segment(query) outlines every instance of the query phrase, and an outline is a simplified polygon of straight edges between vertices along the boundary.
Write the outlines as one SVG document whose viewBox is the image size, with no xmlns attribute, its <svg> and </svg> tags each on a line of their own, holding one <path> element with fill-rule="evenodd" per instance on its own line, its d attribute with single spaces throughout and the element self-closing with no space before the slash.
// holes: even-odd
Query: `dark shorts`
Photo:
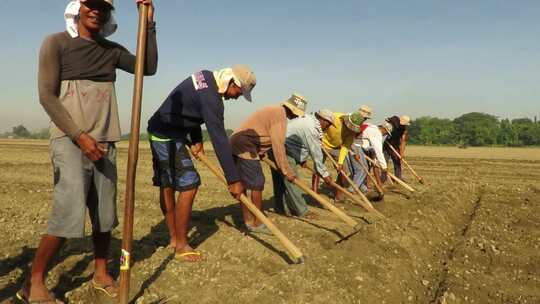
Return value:
<svg viewBox="0 0 540 304">
<path fill-rule="evenodd" d="M 261 165 L 260 160 L 253 160 L 243 159 L 234 155 L 235 164 L 241 179 L 246 189 L 258 191 L 263 191 L 265 182 L 265 178 L 262 169 Z"/>
<path fill-rule="evenodd" d="M 185 143 L 181 140 L 159 141 L 150 140 L 150 144 L 152 153 L 153 169 L 154 173 L 153 180 L 153 185 L 163 188 L 172 188 L 178 191 L 187 191 L 199 187 L 201 183 L 199 174 L 195 168 L 186 147 Z"/>
</svg>

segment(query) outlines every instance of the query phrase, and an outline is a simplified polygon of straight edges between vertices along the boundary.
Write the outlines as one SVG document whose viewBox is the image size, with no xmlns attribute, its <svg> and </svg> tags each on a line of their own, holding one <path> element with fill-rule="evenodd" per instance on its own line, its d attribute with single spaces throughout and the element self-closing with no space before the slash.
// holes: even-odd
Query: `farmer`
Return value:
<svg viewBox="0 0 540 304">
<path fill-rule="evenodd" d="M 305 166 L 309 156 L 313 161 L 315 170 L 324 180 L 327 184 L 331 184 L 331 178 L 328 170 L 324 164 L 324 155 L 321 149 L 323 132 L 334 123 L 334 114 L 329 110 L 321 110 L 313 115 L 308 114 L 292 120 L 288 123 L 285 144 L 286 148 L 287 160 L 295 175 L 297 175 L 296 169 L 298 165 Z M 297 186 L 285 179 L 281 173 L 272 170 L 272 175 L 274 191 L 274 199 L 277 213 L 288 214 L 293 213 L 297 216 L 302 217 L 313 218 L 317 216 L 311 211 L 309 211 L 301 190 Z"/>
<path fill-rule="evenodd" d="M 386 122 L 379 126 L 368 123 L 362 124 L 361 141 L 354 144 L 353 149 L 357 161 L 363 162 L 365 167 L 369 167 L 366 162 L 365 158 L 361 154 L 374 158 L 374 161 L 379 165 L 373 167 L 376 183 L 377 181 L 378 186 L 382 188 L 381 175 L 386 173 L 387 167 L 386 161 L 384 157 L 383 148 L 384 139 L 391 133 L 393 128 L 391 124 Z M 368 192 L 364 184 L 364 182 L 367 175 L 364 171 L 360 176 L 360 183 L 362 191 Z M 382 194 L 380 194 L 379 198 L 382 198 Z"/>
<path fill-rule="evenodd" d="M 284 176 L 291 182 L 296 178 L 294 171 L 290 168 L 285 149 L 285 142 L 288 119 L 292 119 L 304 115 L 307 102 L 303 96 L 293 94 L 290 98 L 280 104 L 268 106 L 261 109 L 252 114 L 232 135 L 230 139 L 236 164 L 241 178 L 247 190 L 251 190 L 251 200 L 258 209 L 262 211 L 262 192 L 264 188 L 265 179 L 260 162 L 265 153 L 272 149 L 272 154 L 276 161 L 276 165 Z M 249 231 L 257 233 L 269 233 L 268 228 L 262 223 L 242 204 L 243 217 L 246 227 Z"/>
<path fill-rule="evenodd" d="M 365 114 L 359 111 L 349 114 L 335 113 L 335 117 L 334 124 L 327 129 L 323 137 L 323 148 L 327 150 L 332 157 L 337 160 L 338 167 L 337 169 L 340 174 L 338 177 L 338 182 L 342 185 L 346 185 L 345 177 L 340 175 L 344 169 L 350 172 L 361 169 L 360 165 L 354 161 L 349 156 L 349 150 L 355 139 L 361 132 L 361 125 L 366 119 Z M 343 195 L 340 191 L 336 190 L 335 199 L 340 201 L 343 197 Z M 314 186 L 318 185 L 318 180 L 315 178 Z"/>
<path fill-rule="evenodd" d="M 408 134 L 408 127 L 410 124 L 410 117 L 405 115 L 400 117 L 394 116 L 385 119 L 389 123 L 393 126 L 393 130 L 389 137 L 385 142 L 384 148 L 384 152 L 385 158 L 387 162 L 391 157 L 394 168 L 394 173 L 398 178 L 402 178 L 401 159 L 404 155 Z M 383 174 L 382 181 L 385 182 L 387 178 L 386 174 Z M 392 146 L 399 154 L 399 156 L 389 147 Z"/>
<path fill-rule="evenodd" d="M 135 66 L 135 56 L 120 45 L 105 39 L 115 31 L 117 26 L 113 14 L 114 8 L 112 0 L 74 0 L 69 2 L 65 11 L 66 31 L 50 35 L 43 41 L 39 57 L 38 86 L 40 102 L 51 119 L 50 133 L 51 137 L 50 147 L 54 173 L 54 187 L 52 213 L 49 219 L 47 231 L 42 237 L 32 265 L 31 275 L 16 296 L 22 301 L 40 303 L 61 303 L 47 290 L 44 280 L 49 263 L 67 238 L 80 238 L 84 236 L 85 216 L 87 207 L 92 224 L 92 237 L 94 248 L 95 270 L 91 285 L 111 297 L 117 296 L 117 284 L 108 273 L 107 262 L 112 229 L 117 226 L 116 197 L 117 175 L 115 142 L 120 140 L 120 127 L 114 83 L 117 68 L 133 74 Z M 146 66 L 145 75 L 153 75 L 157 68 L 157 48 L 155 24 L 153 20 L 153 4 L 151 0 L 140 0 L 135 3 L 149 6 Z"/>
<path fill-rule="evenodd" d="M 194 250 L 188 243 L 188 231 L 193 202 L 200 184 L 200 177 L 193 164 L 187 148 L 196 156 L 200 153 L 204 153 L 201 124 L 205 124 L 218 159 L 225 174 L 230 194 L 237 199 L 244 191 L 244 187 L 237 172 L 232 156 L 232 152 L 224 126 L 224 100 L 236 99 L 242 94 L 246 100 L 251 101 L 251 92 L 256 84 L 256 77 L 249 67 L 244 65 L 234 65 L 234 66 L 213 72 L 206 70 L 197 72 L 183 81 L 172 91 L 159 108 L 148 121 L 148 130 L 152 155 L 154 173 L 153 184 L 160 188 L 160 206 L 165 217 L 170 236 L 170 246 L 175 248 L 175 258 L 182 261 L 197 262 L 202 259 L 201 253 Z M 180 193 L 175 203 L 175 192 Z"/>
</svg>

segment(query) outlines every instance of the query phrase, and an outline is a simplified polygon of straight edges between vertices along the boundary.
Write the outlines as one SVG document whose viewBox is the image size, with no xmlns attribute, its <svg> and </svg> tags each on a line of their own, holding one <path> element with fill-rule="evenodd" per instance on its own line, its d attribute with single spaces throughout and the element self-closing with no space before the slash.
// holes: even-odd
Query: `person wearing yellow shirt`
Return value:
<svg viewBox="0 0 540 304">
<path fill-rule="evenodd" d="M 338 166 L 338 172 L 345 170 L 352 173 L 351 165 L 349 159 L 349 150 L 354 141 L 355 138 L 360 135 L 362 122 L 371 117 L 371 110 L 368 106 L 363 106 L 356 112 L 347 114 L 341 113 L 335 113 L 335 117 L 334 124 L 327 129 L 323 136 L 322 144 L 323 148 L 327 150 L 332 157 L 337 160 Z M 341 185 L 346 185 L 345 177 L 339 174 L 338 181 Z M 312 179 L 314 189 L 318 186 L 319 182 L 317 176 Z M 337 200 L 341 200 L 343 194 L 336 190 L 335 199 Z"/>
</svg>

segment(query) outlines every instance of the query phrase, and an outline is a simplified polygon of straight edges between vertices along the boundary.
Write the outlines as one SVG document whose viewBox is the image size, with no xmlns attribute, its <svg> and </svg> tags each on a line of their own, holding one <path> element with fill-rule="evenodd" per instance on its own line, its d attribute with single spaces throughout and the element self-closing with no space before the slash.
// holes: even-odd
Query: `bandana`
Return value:
<svg viewBox="0 0 540 304">
<path fill-rule="evenodd" d="M 81 4 L 79 0 L 71 0 L 66 7 L 64 14 L 65 24 L 66 22 L 66 29 L 72 38 L 77 38 L 79 35 L 78 30 L 78 26 L 79 12 Z M 114 16 L 114 11 L 111 11 L 111 15 L 109 19 L 105 24 L 102 29 L 100 33 L 102 37 L 107 37 L 113 34 L 117 30 L 118 25 Z"/>
</svg>

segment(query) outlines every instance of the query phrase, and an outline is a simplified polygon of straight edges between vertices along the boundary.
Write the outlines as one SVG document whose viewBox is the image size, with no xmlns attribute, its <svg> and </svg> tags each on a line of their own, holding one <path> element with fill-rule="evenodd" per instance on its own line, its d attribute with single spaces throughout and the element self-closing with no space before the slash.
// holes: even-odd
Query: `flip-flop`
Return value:
<svg viewBox="0 0 540 304">
<path fill-rule="evenodd" d="M 195 261 L 187 259 L 184 257 L 191 256 L 196 256 L 200 257 L 201 255 L 201 253 L 196 251 L 188 251 L 190 252 L 179 253 L 175 253 L 175 259 L 180 261 L 191 262 L 199 262 L 203 259 L 201 259 Z"/>
<path fill-rule="evenodd" d="M 55 298 L 53 294 L 50 291 L 49 294 L 50 298 L 49 299 L 35 300 L 31 300 L 26 296 L 22 290 L 21 290 L 16 293 L 16 296 L 17 300 L 26 304 L 64 304 L 64 302 L 59 300 Z"/>
<path fill-rule="evenodd" d="M 99 283 L 94 280 L 92 280 L 92 286 L 95 290 L 103 292 L 107 296 L 112 298 L 116 298 L 118 295 L 119 289 L 118 284 L 115 280 L 112 284 L 103 284 Z"/>
<path fill-rule="evenodd" d="M 249 232 L 254 233 L 270 235 L 273 235 L 271 231 L 268 229 L 266 225 L 262 224 L 258 226 L 252 226 L 246 225 L 247 228 Z"/>
</svg>

